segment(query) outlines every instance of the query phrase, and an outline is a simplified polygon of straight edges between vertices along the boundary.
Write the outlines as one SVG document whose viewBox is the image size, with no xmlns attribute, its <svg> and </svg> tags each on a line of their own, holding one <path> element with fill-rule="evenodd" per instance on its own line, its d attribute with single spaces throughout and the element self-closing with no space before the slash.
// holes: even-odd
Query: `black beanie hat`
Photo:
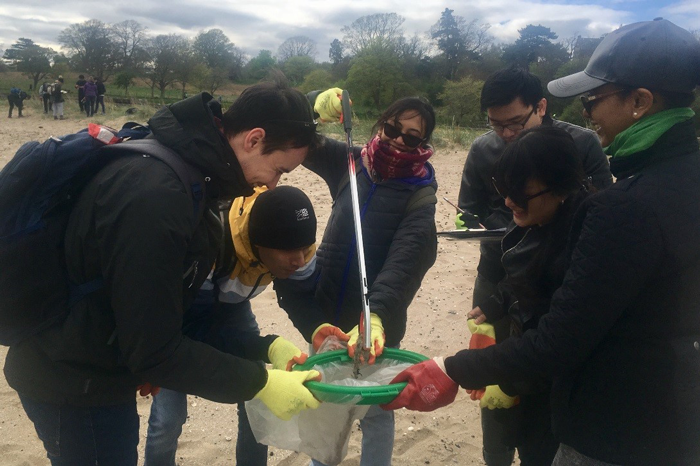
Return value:
<svg viewBox="0 0 700 466">
<path fill-rule="evenodd" d="M 282 186 L 263 192 L 257 197 L 251 210 L 249 222 L 249 237 L 253 246 L 285 250 L 299 249 L 314 244 L 316 239 L 317 219 L 311 202 L 304 192 L 297 188 L 289 186 Z"/>
</svg>

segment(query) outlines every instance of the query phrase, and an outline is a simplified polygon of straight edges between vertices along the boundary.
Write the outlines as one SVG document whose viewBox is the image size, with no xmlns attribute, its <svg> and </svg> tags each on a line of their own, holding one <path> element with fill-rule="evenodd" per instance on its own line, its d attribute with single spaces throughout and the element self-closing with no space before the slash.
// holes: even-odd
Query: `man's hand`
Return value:
<svg viewBox="0 0 700 466">
<path fill-rule="evenodd" d="M 306 371 L 290 372 L 273 369 L 267 371 L 268 377 L 266 385 L 254 396 L 263 402 L 273 414 L 285 421 L 290 419 L 304 409 L 315 409 L 321 404 L 304 385 L 304 382 L 312 380 L 321 381 L 321 374 L 316 370 Z"/>
<path fill-rule="evenodd" d="M 479 325 L 485 323 L 487 319 L 485 315 L 478 305 L 467 314 L 468 319 L 472 319 L 474 320 L 474 324 Z"/>
<path fill-rule="evenodd" d="M 303 352 L 292 343 L 281 337 L 277 337 L 268 348 L 268 357 L 274 369 L 290 371 L 294 364 L 302 364 L 307 361 L 308 355 Z"/>
<path fill-rule="evenodd" d="M 455 225 L 457 229 L 480 229 L 485 228 L 480 224 L 478 216 L 474 215 L 465 212 L 463 213 L 457 213 L 455 220 Z"/>
<path fill-rule="evenodd" d="M 387 411 L 405 407 L 410 410 L 427 412 L 445 406 L 453 402 L 458 391 L 458 386 L 446 373 L 442 356 L 412 366 L 398 374 L 390 383 L 408 382 L 408 384 L 391 403 L 380 406 Z"/>
<path fill-rule="evenodd" d="M 383 352 L 385 341 L 385 335 L 383 326 L 380 317 L 374 313 L 370 313 L 371 341 L 366 343 L 370 350 L 370 354 L 369 361 L 365 361 L 369 364 L 374 364 L 376 357 L 380 356 Z M 347 333 L 349 337 L 348 346 L 348 355 L 354 359 L 356 346 L 359 336 L 359 326 L 356 326 Z"/>
<path fill-rule="evenodd" d="M 328 337 L 335 337 L 341 341 L 348 342 L 351 337 L 339 328 L 328 323 L 321 324 L 313 333 L 311 342 L 314 350 L 316 353 Z"/>
<path fill-rule="evenodd" d="M 153 385 L 147 382 L 146 383 L 141 385 L 137 386 L 137 390 L 142 397 L 149 396 L 147 395 L 155 396 L 158 394 L 161 388 L 158 386 Z"/>
</svg>

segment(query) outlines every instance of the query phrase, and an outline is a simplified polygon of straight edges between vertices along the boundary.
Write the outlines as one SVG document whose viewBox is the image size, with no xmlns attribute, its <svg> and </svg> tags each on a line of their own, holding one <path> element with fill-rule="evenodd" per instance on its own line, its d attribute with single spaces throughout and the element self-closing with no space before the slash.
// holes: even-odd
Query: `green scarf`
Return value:
<svg viewBox="0 0 700 466">
<path fill-rule="evenodd" d="M 642 119 L 618 134 L 610 145 L 604 148 L 604 152 L 614 158 L 622 158 L 642 151 L 650 147 L 665 133 L 672 127 L 681 122 L 687 121 L 695 116 L 693 109 L 687 108 L 676 108 L 662 111 L 649 116 Z"/>
</svg>

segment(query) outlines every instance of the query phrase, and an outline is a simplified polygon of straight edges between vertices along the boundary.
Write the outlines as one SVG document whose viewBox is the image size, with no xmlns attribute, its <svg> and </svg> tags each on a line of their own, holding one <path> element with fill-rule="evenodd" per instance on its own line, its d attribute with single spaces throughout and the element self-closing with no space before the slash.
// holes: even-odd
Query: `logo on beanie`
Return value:
<svg viewBox="0 0 700 466">
<path fill-rule="evenodd" d="M 297 221 L 308 220 L 309 218 L 309 213 L 307 208 L 303 208 L 299 210 L 295 210 L 296 216 Z"/>
</svg>

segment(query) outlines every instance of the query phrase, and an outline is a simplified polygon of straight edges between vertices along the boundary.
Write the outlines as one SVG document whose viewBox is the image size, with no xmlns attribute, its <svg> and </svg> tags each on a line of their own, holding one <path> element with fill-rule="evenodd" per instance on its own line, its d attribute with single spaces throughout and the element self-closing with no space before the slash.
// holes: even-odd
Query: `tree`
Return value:
<svg viewBox="0 0 700 466">
<path fill-rule="evenodd" d="M 393 49 L 398 39 L 403 33 L 401 27 L 405 19 L 396 13 L 378 13 L 360 17 L 348 26 L 344 26 L 340 31 L 344 33 L 343 40 L 343 44 L 345 48 L 350 50 L 353 55 L 357 55 L 367 48 L 374 47 Z"/>
<path fill-rule="evenodd" d="M 96 19 L 92 19 L 79 24 L 73 24 L 59 33 L 58 42 L 71 52 L 71 59 L 74 69 L 84 70 L 91 75 L 107 79 L 116 66 L 118 54 L 116 45 L 113 40 L 112 30 L 108 25 Z"/>
<path fill-rule="evenodd" d="M 454 79 L 460 67 L 466 60 L 475 58 L 491 43 L 492 37 L 487 33 L 491 26 L 487 24 L 480 24 L 476 18 L 468 23 L 464 17 L 452 15 L 453 10 L 446 8 L 437 23 L 432 26 L 429 32 L 431 38 L 435 41 L 438 48 L 442 53 L 445 65 L 445 78 Z"/>
<path fill-rule="evenodd" d="M 149 44 L 148 49 L 151 60 L 147 68 L 147 76 L 151 84 L 151 94 L 152 98 L 155 87 L 159 88 L 161 100 L 165 98 L 165 91 L 168 86 L 175 82 L 177 78 L 176 71 L 181 64 L 182 57 L 187 53 L 188 45 L 188 41 L 184 36 L 176 34 L 169 34 L 167 35 L 157 35 Z"/>
<path fill-rule="evenodd" d="M 535 26 L 531 24 L 519 30 L 519 37 L 514 44 L 507 46 L 504 50 L 503 59 L 506 63 L 518 65 L 528 69 L 530 64 L 537 61 L 550 50 L 555 45 L 551 42 L 558 38 L 557 34 L 551 31 L 550 28 L 539 25 Z M 564 47 L 559 44 L 556 44 L 565 52 Z"/>
<path fill-rule="evenodd" d="M 224 76 L 233 78 L 240 76 L 244 62 L 245 54 L 233 44 L 221 29 L 209 29 L 211 30 L 200 32 L 195 38 L 193 44 L 194 51 L 205 64 L 214 71 L 214 75 L 219 76 Z"/>
<path fill-rule="evenodd" d="M 50 73 L 51 69 L 50 61 L 56 53 L 52 49 L 39 46 L 30 39 L 25 38 L 21 38 L 3 53 L 3 58 L 10 60 L 14 68 L 18 71 L 23 73 L 33 81 L 33 88 L 36 89 L 39 81 L 43 79 Z"/>
<path fill-rule="evenodd" d="M 246 64 L 245 71 L 248 78 L 258 81 L 264 78 L 276 64 L 276 60 L 272 55 L 271 51 L 262 49 L 259 53 L 258 56 L 252 59 Z"/>
<path fill-rule="evenodd" d="M 114 41 L 117 66 L 122 71 L 127 70 L 134 73 L 138 70 L 141 70 L 148 59 L 148 55 L 145 48 L 148 38 L 146 32 L 147 28 L 136 21 L 132 20 L 125 20 L 112 26 L 113 41 Z"/>
<path fill-rule="evenodd" d="M 303 36 L 294 36 L 287 39 L 278 47 L 278 61 L 282 63 L 293 57 L 310 57 L 313 61 L 317 52 L 316 47 L 316 42 L 311 38 L 301 35 Z"/>
<path fill-rule="evenodd" d="M 175 78 L 179 83 L 181 87 L 181 97 L 184 99 L 187 93 L 187 84 L 192 83 L 201 84 L 200 90 L 209 90 L 209 84 L 203 76 L 208 75 L 210 69 L 201 59 L 196 53 L 192 44 L 188 43 L 186 48 L 183 48 L 180 58 L 176 63 L 174 69 Z"/>
<path fill-rule="evenodd" d="M 353 98 L 360 102 L 373 106 L 378 110 L 386 106 L 398 98 L 409 94 L 413 91 L 403 78 L 400 59 L 393 50 L 378 45 L 365 50 L 355 58 L 349 72 L 346 87 L 353 90 Z"/>
<path fill-rule="evenodd" d="M 128 88 L 132 86 L 137 75 L 133 70 L 125 69 L 116 73 L 113 80 L 114 84 L 119 88 L 125 90 L 125 94 L 128 98 L 129 94 Z"/>
<path fill-rule="evenodd" d="M 315 64 L 314 60 L 308 56 L 294 56 L 285 61 L 282 66 L 282 70 L 292 85 L 297 86 L 304 80 L 305 76 L 311 72 L 314 68 Z"/>
<path fill-rule="evenodd" d="M 343 51 L 344 47 L 341 41 L 336 38 L 331 42 L 329 52 L 329 58 L 334 66 L 337 66 L 343 59 Z"/>
</svg>

